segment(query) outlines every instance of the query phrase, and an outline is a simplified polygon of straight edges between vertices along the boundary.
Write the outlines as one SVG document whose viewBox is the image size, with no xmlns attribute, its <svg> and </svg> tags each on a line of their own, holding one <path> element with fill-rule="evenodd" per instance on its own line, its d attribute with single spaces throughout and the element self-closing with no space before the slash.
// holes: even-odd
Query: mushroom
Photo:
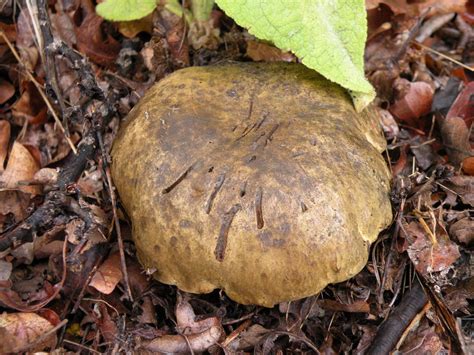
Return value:
<svg viewBox="0 0 474 355">
<path fill-rule="evenodd" d="M 356 113 L 348 96 L 342 88 L 299 64 L 228 63 L 216 66 L 188 68 L 175 72 L 151 88 L 131 112 L 117 137 L 112 150 L 112 174 L 124 207 L 131 219 L 138 257 L 145 267 L 155 271 L 154 276 L 163 283 L 176 285 L 182 290 L 193 293 L 207 293 L 217 288 L 223 289 L 231 299 L 243 304 L 256 304 L 270 307 L 277 303 L 316 294 L 328 284 L 344 281 L 359 272 L 366 264 L 370 245 L 392 218 L 389 196 L 390 174 L 381 153 L 386 145 L 372 110 Z"/>
</svg>

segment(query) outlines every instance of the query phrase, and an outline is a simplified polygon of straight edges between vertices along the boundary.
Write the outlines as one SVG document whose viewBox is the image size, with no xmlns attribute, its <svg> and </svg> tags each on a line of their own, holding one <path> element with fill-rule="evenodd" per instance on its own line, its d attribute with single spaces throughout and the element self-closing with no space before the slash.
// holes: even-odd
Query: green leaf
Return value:
<svg viewBox="0 0 474 355">
<path fill-rule="evenodd" d="M 197 21 L 208 21 L 210 17 L 214 3 L 214 0 L 194 0 L 191 2 L 191 6 L 193 14 L 193 15 Z"/>
<path fill-rule="evenodd" d="M 367 22 L 364 0 L 216 0 L 217 4 L 222 9 L 240 25 L 247 28 L 250 33 L 261 39 L 272 41 L 276 46 L 283 50 L 291 50 L 307 66 L 317 71 L 330 80 L 336 82 L 350 91 L 357 110 L 361 110 L 371 102 L 375 96 L 375 91 L 365 77 L 363 56 L 367 32 Z"/>
<path fill-rule="evenodd" d="M 193 20 L 193 16 L 191 12 L 187 9 L 183 9 L 181 3 L 177 1 L 179 0 L 166 0 L 165 9 L 178 16 L 178 17 L 182 17 L 184 15 L 185 19 L 189 25 Z"/>
<path fill-rule="evenodd" d="M 96 6 L 96 12 L 102 17 L 108 20 L 115 21 L 128 21 L 140 19 L 148 15 L 153 12 L 156 7 L 156 0 L 106 0 Z"/>
</svg>

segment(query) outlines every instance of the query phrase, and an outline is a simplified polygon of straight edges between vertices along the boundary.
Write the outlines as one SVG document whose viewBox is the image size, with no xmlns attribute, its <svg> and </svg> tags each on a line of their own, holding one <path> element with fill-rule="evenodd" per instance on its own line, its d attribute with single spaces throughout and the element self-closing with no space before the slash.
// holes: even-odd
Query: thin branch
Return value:
<svg viewBox="0 0 474 355">
<path fill-rule="evenodd" d="M 15 248 L 27 242 L 32 242 L 36 233 L 40 228 L 44 228 L 52 225 L 54 217 L 58 215 L 69 202 L 71 198 L 58 191 L 53 191 L 48 194 L 44 203 L 39 207 L 27 218 L 20 224 L 12 230 L 0 236 L 0 251 L 4 251 L 10 248 Z"/>
<path fill-rule="evenodd" d="M 385 322 L 381 324 L 374 339 L 372 344 L 366 354 L 368 355 L 383 354 L 387 354 L 394 348 L 401 338 L 405 330 L 416 316 L 423 308 L 428 301 L 428 299 L 422 287 L 417 280 L 411 290 L 405 294 L 401 302 L 389 316 Z"/>
<path fill-rule="evenodd" d="M 68 123 L 66 112 L 66 106 L 65 106 L 61 91 L 58 84 L 58 77 L 55 60 L 55 54 L 50 45 L 54 40 L 50 25 L 50 20 L 45 0 L 36 0 L 36 4 L 38 17 L 37 18 L 41 32 L 42 38 L 39 42 L 42 46 L 40 49 L 44 56 L 45 71 L 47 79 L 47 81 L 51 87 L 55 95 L 61 110 L 63 118 L 63 124 L 65 128 L 67 137 L 69 136 Z"/>
</svg>

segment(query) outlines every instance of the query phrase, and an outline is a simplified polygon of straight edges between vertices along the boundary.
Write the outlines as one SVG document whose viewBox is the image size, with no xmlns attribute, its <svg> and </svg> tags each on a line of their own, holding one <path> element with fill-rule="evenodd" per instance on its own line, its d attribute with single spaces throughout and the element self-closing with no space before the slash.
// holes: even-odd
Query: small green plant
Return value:
<svg viewBox="0 0 474 355">
<path fill-rule="evenodd" d="M 98 14 L 108 20 L 115 21 L 130 21 L 140 19 L 148 15 L 153 12 L 157 5 L 157 0 L 107 0 L 97 5 L 96 10 Z"/>
<path fill-rule="evenodd" d="M 100 3 L 96 6 L 96 12 L 102 17 L 111 21 L 131 21 L 140 19 L 152 13 L 157 6 L 157 0 L 107 0 Z M 181 0 L 166 0 L 165 7 L 170 11 L 180 16 L 184 15 L 187 21 L 191 22 L 195 20 L 200 21 L 207 21 L 211 13 L 214 4 L 214 0 L 194 0 L 191 2 L 192 12 L 181 7 Z"/>
<path fill-rule="evenodd" d="M 364 0 L 215 0 L 220 8 L 240 25 L 248 29 L 250 33 L 261 39 L 271 41 L 282 50 L 290 50 L 307 66 L 317 71 L 330 80 L 348 89 L 352 96 L 357 111 L 361 111 L 375 98 L 375 91 L 365 77 L 363 56 L 367 32 L 367 24 Z M 109 20 L 126 21 L 141 18 L 152 12 L 156 6 L 156 0 L 107 0 L 97 6 L 98 14 Z M 188 13 L 186 17 L 189 21 L 193 19 L 203 21 L 209 16 L 214 0 L 192 0 L 193 17 Z M 180 11 L 176 0 L 168 0 L 168 8 L 175 13 Z"/>
</svg>

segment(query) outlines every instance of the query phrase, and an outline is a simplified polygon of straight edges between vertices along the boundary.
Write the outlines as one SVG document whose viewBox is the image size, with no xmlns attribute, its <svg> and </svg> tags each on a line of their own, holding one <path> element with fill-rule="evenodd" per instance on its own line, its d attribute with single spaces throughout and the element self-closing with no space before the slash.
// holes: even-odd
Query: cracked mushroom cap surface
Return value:
<svg viewBox="0 0 474 355">
<path fill-rule="evenodd" d="M 163 283 L 176 285 L 186 292 L 207 293 L 217 288 L 223 289 L 229 297 L 240 303 L 267 306 L 316 294 L 328 284 L 344 281 L 359 272 L 366 264 L 370 245 L 392 218 L 389 197 L 390 174 L 381 154 L 385 146 L 375 114 L 369 110 L 356 114 L 349 97 L 343 89 L 299 64 L 229 63 L 222 65 L 179 70 L 153 86 L 130 113 L 114 143 L 112 151 L 112 174 L 122 202 L 131 219 L 138 256 L 144 267 L 156 270 L 154 276 Z"/>
</svg>

